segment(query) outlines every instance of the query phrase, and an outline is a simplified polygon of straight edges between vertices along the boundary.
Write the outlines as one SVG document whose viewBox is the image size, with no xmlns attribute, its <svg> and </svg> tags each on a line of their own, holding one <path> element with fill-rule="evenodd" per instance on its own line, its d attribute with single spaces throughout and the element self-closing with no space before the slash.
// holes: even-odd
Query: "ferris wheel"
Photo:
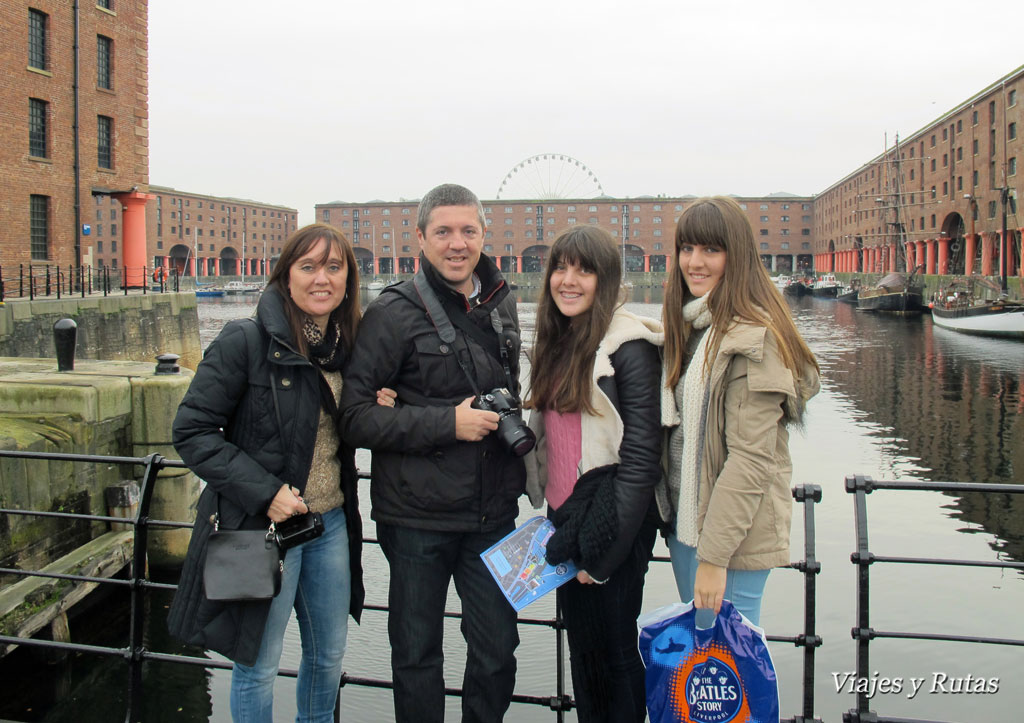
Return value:
<svg viewBox="0 0 1024 723">
<path fill-rule="evenodd" d="M 544 199 L 591 198 L 604 195 L 603 189 L 596 175 L 581 161 L 563 154 L 547 153 L 532 156 L 518 163 L 506 174 L 499 187 L 496 199 Z"/>
</svg>

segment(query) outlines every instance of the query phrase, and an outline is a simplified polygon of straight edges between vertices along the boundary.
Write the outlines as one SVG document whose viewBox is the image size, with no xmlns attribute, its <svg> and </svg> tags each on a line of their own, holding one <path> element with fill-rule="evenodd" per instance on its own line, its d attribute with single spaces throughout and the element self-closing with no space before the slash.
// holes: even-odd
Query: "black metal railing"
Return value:
<svg viewBox="0 0 1024 723">
<path fill-rule="evenodd" d="M 176 270 L 163 267 L 123 267 L 61 266 L 53 264 L 22 264 L 14 270 L 8 265 L 0 265 L 0 302 L 10 299 L 25 298 L 30 299 L 54 297 L 58 299 L 75 295 L 85 296 L 97 293 L 107 296 L 113 293 L 123 293 L 127 295 L 130 291 L 147 292 L 176 292 L 180 290 L 180 277 Z"/>
<path fill-rule="evenodd" d="M 944 482 L 877 481 L 866 476 L 857 475 L 845 477 L 845 490 L 854 496 L 857 549 L 851 556 L 852 563 L 857 566 L 857 597 L 856 624 L 850 632 L 856 643 L 856 665 L 858 679 L 865 680 L 871 677 L 869 662 L 870 642 L 876 639 L 905 639 L 1024 646 L 1024 639 L 995 638 L 989 637 L 876 630 L 870 626 L 870 567 L 875 564 L 915 564 L 968 567 L 988 567 L 1024 570 L 1024 563 L 1008 561 L 989 561 L 876 555 L 870 551 L 868 539 L 867 495 L 879 490 L 900 490 L 952 492 L 959 494 L 974 492 L 1008 494 L 1024 494 L 1024 485 Z M 857 707 L 843 714 L 843 723 L 907 723 L 911 719 L 883 716 L 869 709 L 871 696 L 868 690 L 857 690 Z M 939 721 L 913 719 L 913 723 L 943 723 Z"/>
<path fill-rule="evenodd" d="M 143 704 L 143 662 L 152 661 L 214 669 L 232 669 L 232 662 L 178 654 L 161 653 L 147 649 L 144 636 L 146 608 L 144 593 L 150 590 L 175 590 L 177 585 L 148 580 L 146 560 L 149 529 L 191 529 L 192 523 L 150 519 L 149 512 L 159 471 L 166 468 L 185 469 L 185 463 L 153 454 L 143 458 L 0 450 L 0 457 L 142 466 L 140 497 L 136 515 L 129 518 L 72 513 L 0 508 L 0 514 L 55 518 L 131 525 L 135 531 L 128 579 L 63 574 L 0 567 L 0 575 L 53 578 L 80 583 L 96 583 L 130 588 L 130 616 L 128 640 L 126 647 L 112 647 L 0 635 L 0 644 L 29 646 L 124 659 L 128 666 L 126 723 L 137 721 Z M 820 568 L 815 556 L 814 504 L 821 500 L 821 489 L 816 485 L 800 485 L 793 490 L 793 496 L 804 509 L 804 560 L 789 565 L 804 575 L 804 632 L 791 636 L 767 635 L 769 641 L 791 643 L 804 649 L 802 708 L 799 714 L 783 720 L 784 723 L 822 723 L 814 714 L 815 649 L 823 643 L 815 631 L 815 584 Z M 548 627 L 555 631 L 556 675 L 554 695 L 546 696 L 514 694 L 512 703 L 549 707 L 559 723 L 576 704 L 566 691 L 565 628 L 556 605 L 555 619 L 518 618 L 519 625 Z M 350 685 L 389 689 L 393 687 L 393 681 L 351 675 L 346 672 L 342 675 L 341 688 Z M 295 678 L 298 673 L 296 669 L 281 668 L 278 676 Z M 367 604 L 363 609 L 387 613 L 387 606 Z M 463 691 L 457 688 L 446 688 L 446 695 L 460 697 Z M 447 618 L 462 618 L 459 613 L 445 612 Z M 655 562 L 668 562 L 668 557 L 654 557 Z M 376 544 L 376 539 L 366 538 L 364 542 Z M 334 718 L 339 719 L 340 700 Z"/>
</svg>

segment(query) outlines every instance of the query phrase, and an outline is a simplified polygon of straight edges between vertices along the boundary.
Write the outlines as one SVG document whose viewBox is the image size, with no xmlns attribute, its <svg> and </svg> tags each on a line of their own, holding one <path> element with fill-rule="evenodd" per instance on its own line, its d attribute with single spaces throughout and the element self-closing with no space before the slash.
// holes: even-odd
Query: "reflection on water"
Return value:
<svg viewBox="0 0 1024 723">
<path fill-rule="evenodd" d="M 966 337 L 932 326 L 929 318 L 899 319 L 859 313 L 846 304 L 808 298 L 791 302 L 795 320 L 823 367 L 823 390 L 808 406 L 806 428 L 791 435 L 795 483 L 821 484 L 824 498 L 816 508 L 817 555 L 823 567 L 818 579 L 817 624 L 825 643 L 817 652 L 816 715 L 833 722 L 856 703 L 852 696 L 836 692 L 833 674 L 854 670 L 854 649 L 849 630 L 855 623 L 855 575 L 849 557 L 855 543 L 851 497 L 842 488 L 845 474 L 867 474 L 876 478 L 1024 483 L 1024 406 L 1021 383 L 1024 378 L 1024 344 Z M 872 567 L 872 623 L 877 629 L 1005 637 L 1024 637 L 1019 615 L 1024 606 L 1024 576 L 999 570 L 877 565 Z M 871 551 L 880 554 L 988 560 L 1024 558 L 1024 499 L 1003 495 L 876 492 L 868 497 Z M 932 694 L 879 696 L 871 704 L 882 714 L 945 720 L 1016 721 L 1024 704 L 1024 687 L 1015 683 L 1022 659 L 1019 647 L 876 640 L 872 645 L 872 671 L 888 677 L 977 676 L 1000 678 L 998 694 L 977 696 Z M 171 679 L 173 665 L 152 669 L 166 704 L 183 709 L 175 719 L 227 721 L 228 673 L 180 673 Z M 353 675 L 390 678 L 385 615 L 367 613 L 362 626 L 351 626 L 346 668 Z M 553 695 L 554 643 L 547 628 L 523 628 L 516 691 L 523 694 Z M 802 624 L 802 578 L 794 571 L 780 570 L 770 575 L 761 622 L 770 633 L 795 635 Z M 799 711 L 802 652 L 792 646 L 772 644 L 785 716 Z M 343 694 L 343 721 L 390 721 L 390 693 L 350 686 Z M 246 296 L 200 301 L 200 333 L 205 347 L 227 319 L 251 315 L 255 300 Z M 645 611 L 675 601 L 675 586 L 667 565 L 654 564 L 646 582 Z M 386 604 L 387 566 L 375 545 L 366 552 L 368 602 Z M 457 621 L 445 622 L 447 684 L 459 685 L 464 657 Z M 659 318 L 662 289 L 632 288 L 629 309 Z M 532 346 L 537 291 L 517 290 L 524 341 Z M 275 720 L 294 717 L 294 682 L 278 682 Z M 506 719 L 515 723 L 553 720 L 551 711 L 514 705 Z M 297 666 L 298 631 L 289 628 L 283 665 Z M 803 544 L 800 511 L 794 515 L 792 559 L 799 559 Z M 118 699 L 124 669 L 111 662 L 109 699 Z M 533 618 L 551 617 L 552 601 L 543 599 L 525 611 Z M 447 701 L 447 721 L 459 721 L 458 700 Z M 156 650 L 173 650 L 174 644 L 150 632 Z M 89 720 L 64 712 L 47 720 Z M 359 452 L 359 468 L 369 469 L 369 454 Z M 521 519 L 536 514 L 523 499 Z M 452 589 L 449 609 L 459 609 Z M 0 718 L 13 716 L 0 705 Z M 666 554 L 660 541 L 655 553 Z"/>
<path fill-rule="evenodd" d="M 1024 346 L 1020 342 L 966 336 L 932 325 L 929 319 L 905 320 L 860 313 L 848 305 L 805 299 L 795 308 L 799 322 L 813 343 L 828 340 L 817 349 L 827 383 L 856 409 L 859 423 L 871 436 L 886 437 L 914 464 L 892 469 L 895 475 L 931 481 L 964 481 L 1024 484 L 1024 428 Z M 997 496 L 967 493 L 953 496 L 952 507 L 964 521 L 977 524 L 996 537 L 996 547 L 1017 561 L 1024 560 L 1024 499 L 1014 495 Z"/>
</svg>

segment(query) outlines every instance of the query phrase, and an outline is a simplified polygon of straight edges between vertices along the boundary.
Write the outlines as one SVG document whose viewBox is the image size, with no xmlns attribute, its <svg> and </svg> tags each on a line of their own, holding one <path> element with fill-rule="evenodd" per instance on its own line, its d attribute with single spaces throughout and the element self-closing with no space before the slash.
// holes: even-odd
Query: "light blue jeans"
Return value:
<svg viewBox="0 0 1024 723">
<path fill-rule="evenodd" d="M 759 625 L 760 606 L 766 581 L 770 570 L 738 570 L 728 569 L 724 598 L 732 603 L 734 607 L 754 624 Z M 693 601 L 694 593 L 695 577 L 698 565 L 696 549 L 681 542 L 672 533 L 667 541 L 672 566 L 681 602 Z M 703 628 L 710 627 L 714 619 L 713 615 L 698 612 L 696 620 L 697 626 Z"/>
<path fill-rule="evenodd" d="M 347 527 L 343 508 L 337 508 L 323 515 L 325 531 L 320 537 L 288 550 L 285 559 L 281 590 L 272 603 L 255 665 L 251 667 L 236 663 L 233 670 L 230 699 L 233 720 L 237 723 L 273 723 L 273 689 L 280 662 L 285 632 L 293 607 L 296 613 L 301 637 L 301 661 L 296 686 L 298 723 L 331 723 L 342 672 L 342 662 L 346 646 L 351 584 Z"/>
</svg>

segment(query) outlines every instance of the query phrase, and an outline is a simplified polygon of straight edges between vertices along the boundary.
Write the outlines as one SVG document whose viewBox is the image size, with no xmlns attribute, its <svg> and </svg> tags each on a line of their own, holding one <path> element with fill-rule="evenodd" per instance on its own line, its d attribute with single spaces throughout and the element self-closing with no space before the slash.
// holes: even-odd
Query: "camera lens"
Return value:
<svg viewBox="0 0 1024 723">
<path fill-rule="evenodd" d="M 513 414 L 509 414 L 500 419 L 498 432 L 503 443 L 512 454 L 518 457 L 522 457 L 533 449 L 536 440 L 533 431 L 522 422 L 521 418 Z"/>
</svg>

